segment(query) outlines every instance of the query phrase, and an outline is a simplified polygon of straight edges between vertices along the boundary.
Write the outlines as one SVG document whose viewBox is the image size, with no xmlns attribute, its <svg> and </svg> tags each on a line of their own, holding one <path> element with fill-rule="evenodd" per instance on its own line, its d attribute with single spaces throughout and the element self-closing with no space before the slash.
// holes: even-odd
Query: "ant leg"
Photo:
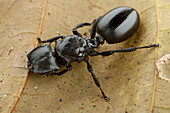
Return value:
<svg viewBox="0 0 170 113">
<path fill-rule="evenodd" d="M 96 34 L 96 27 L 98 22 L 100 18 L 99 16 L 97 19 L 96 19 L 92 22 L 93 24 L 90 35 L 91 40 L 92 39 L 94 39 Z"/>
<path fill-rule="evenodd" d="M 68 69 L 65 69 L 57 73 L 53 73 L 50 75 L 56 75 L 60 76 L 69 71 L 73 68 L 72 67 L 69 63 L 69 65 L 65 67 Z M 48 76 L 49 76 L 49 75 L 48 74 Z"/>
<path fill-rule="evenodd" d="M 85 26 L 89 26 L 93 24 L 91 32 L 91 35 L 89 36 L 93 37 L 92 40 L 95 36 L 96 30 L 96 26 L 98 21 L 100 17 L 98 18 L 93 20 L 92 23 L 84 22 L 86 23 L 81 23 L 75 26 L 72 30 L 72 31 L 74 35 L 77 35 L 81 37 L 83 36 L 77 31 L 77 29 L 82 27 Z"/>
<path fill-rule="evenodd" d="M 100 84 L 97 78 L 93 72 L 92 66 L 90 64 L 88 58 L 86 58 L 85 61 L 87 64 L 87 68 L 88 70 L 91 74 L 95 83 L 97 86 L 98 87 L 99 87 L 103 96 L 105 99 L 105 100 L 109 100 L 109 99 L 105 94 L 101 87 L 100 86 Z"/>
<path fill-rule="evenodd" d="M 73 34 L 81 37 L 83 36 L 77 31 L 77 29 L 82 27 L 85 26 L 89 26 L 93 23 L 89 23 L 85 22 L 87 23 L 81 23 L 75 26 L 72 30 Z"/>
<path fill-rule="evenodd" d="M 99 16 L 97 19 L 96 18 L 93 22 L 92 21 L 93 25 L 91 29 L 90 37 L 87 37 L 88 40 L 87 40 L 91 47 L 93 48 L 97 48 L 99 45 L 104 43 L 104 41 L 103 37 L 102 37 L 98 35 L 97 37 L 96 34 L 96 27 L 98 22 L 100 18 Z M 94 39 L 95 37 L 96 36 L 96 39 Z"/>
<path fill-rule="evenodd" d="M 37 36 L 37 39 L 40 41 L 38 42 L 44 43 L 48 42 L 52 43 L 52 42 L 61 38 L 62 39 L 66 37 L 63 36 L 57 36 L 52 38 L 42 41 L 39 36 L 38 38 Z"/>
<path fill-rule="evenodd" d="M 99 52 L 94 50 L 94 52 L 89 56 L 98 56 L 96 55 L 108 56 L 114 54 L 116 52 L 130 52 L 134 51 L 138 49 L 147 48 L 155 47 L 159 47 L 159 44 L 154 44 L 152 45 L 140 47 L 135 47 L 123 49 L 118 50 L 114 50 Z"/>
<path fill-rule="evenodd" d="M 27 62 L 27 67 L 29 68 L 31 65 L 30 61 Z"/>
<path fill-rule="evenodd" d="M 30 68 L 29 66 L 29 71 L 33 72 L 34 68 L 31 66 Z"/>
</svg>

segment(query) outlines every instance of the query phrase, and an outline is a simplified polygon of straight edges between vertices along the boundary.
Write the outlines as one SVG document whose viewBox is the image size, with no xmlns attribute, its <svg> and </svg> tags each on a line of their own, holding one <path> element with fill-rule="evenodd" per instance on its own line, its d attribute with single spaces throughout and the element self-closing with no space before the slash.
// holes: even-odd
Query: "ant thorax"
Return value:
<svg viewBox="0 0 170 113">
<path fill-rule="evenodd" d="M 80 37 L 76 35 L 69 35 L 71 36 L 67 36 L 66 38 L 59 40 L 56 41 L 56 54 L 60 57 L 64 58 L 67 62 L 67 64 L 71 63 L 72 62 L 80 62 L 84 60 L 85 58 L 86 57 L 87 57 L 89 53 L 89 52 L 93 49 L 89 47 L 87 42 L 86 38 Z"/>
</svg>

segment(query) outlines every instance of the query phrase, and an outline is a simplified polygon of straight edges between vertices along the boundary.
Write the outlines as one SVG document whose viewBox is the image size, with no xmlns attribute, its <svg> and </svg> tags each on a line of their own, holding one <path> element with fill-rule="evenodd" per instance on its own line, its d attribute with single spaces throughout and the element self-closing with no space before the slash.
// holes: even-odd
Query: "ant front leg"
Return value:
<svg viewBox="0 0 170 113">
<path fill-rule="evenodd" d="M 102 94 L 105 99 L 105 100 L 109 100 L 109 99 L 105 94 L 101 87 L 100 88 L 100 84 L 97 78 L 93 72 L 92 66 L 90 64 L 88 58 L 87 58 L 84 60 L 87 64 L 87 68 L 88 70 L 91 74 L 95 83 L 98 88 L 99 86 L 99 90 L 100 89 Z"/>
<path fill-rule="evenodd" d="M 38 38 L 37 36 L 37 38 L 40 43 L 44 43 L 48 42 L 52 43 L 52 42 L 61 38 L 62 39 L 66 37 L 63 36 L 57 36 L 52 38 L 42 41 L 39 36 Z"/>
<path fill-rule="evenodd" d="M 159 44 L 154 44 L 152 45 L 140 47 L 135 47 L 123 49 L 115 50 L 106 51 L 100 52 L 94 50 L 90 56 L 98 56 L 96 55 L 108 56 L 113 54 L 117 52 L 130 52 L 134 51 L 138 49 L 148 48 L 155 47 L 159 47 Z"/>
</svg>

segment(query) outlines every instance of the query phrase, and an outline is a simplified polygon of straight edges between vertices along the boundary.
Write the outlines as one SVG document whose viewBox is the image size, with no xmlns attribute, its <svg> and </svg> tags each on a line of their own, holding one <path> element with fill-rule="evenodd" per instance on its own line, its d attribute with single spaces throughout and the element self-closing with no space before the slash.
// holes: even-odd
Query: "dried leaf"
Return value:
<svg viewBox="0 0 170 113">
<path fill-rule="evenodd" d="M 117 53 L 108 57 L 91 57 L 90 61 L 93 67 L 94 72 L 98 78 L 104 91 L 110 99 L 110 101 L 106 102 L 101 95 L 100 90 L 96 87 L 90 74 L 87 70 L 85 63 L 73 63 L 73 69 L 62 76 L 54 76 L 46 77 L 46 75 L 38 75 L 33 73 L 29 74 L 25 88 L 15 108 L 14 112 L 20 113 L 45 112 L 53 112 L 57 113 L 66 112 L 74 113 L 79 112 L 85 112 L 102 113 L 106 112 L 113 113 L 146 113 L 150 112 L 159 113 L 170 113 L 170 83 L 157 77 L 156 61 L 165 55 L 170 53 L 169 37 L 170 27 L 170 12 L 169 1 L 153 0 L 148 1 L 146 0 L 119 0 L 115 1 L 107 0 L 88 0 L 84 1 L 80 0 L 65 1 L 59 0 L 48 0 L 46 6 L 43 24 L 41 33 L 41 38 L 44 40 L 55 36 L 61 34 L 66 36 L 72 34 L 71 30 L 76 25 L 83 22 L 91 22 L 96 18 L 104 14 L 115 7 L 122 6 L 129 6 L 135 8 L 140 14 L 141 20 L 141 24 L 138 32 L 125 42 L 113 45 L 105 44 L 98 48 L 99 51 L 103 51 L 113 49 L 127 48 L 133 46 L 139 47 L 155 43 L 160 43 L 160 48 L 145 49 L 127 53 Z M 33 0 L 26 1 L 22 0 L 8 0 L 4 1 L 0 1 L 0 62 L 0 112 L 9 112 L 18 95 L 28 71 L 26 67 L 27 63 L 26 55 L 33 49 L 36 43 L 36 38 L 38 34 L 40 22 L 42 18 L 41 14 L 44 6 L 43 1 Z M 170 69 L 169 65 L 164 65 L 162 68 L 166 74 L 167 79 L 170 79 L 169 69 Z M 79 31 L 89 36 L 90 27 L 84 27 Z"/>
</svg>

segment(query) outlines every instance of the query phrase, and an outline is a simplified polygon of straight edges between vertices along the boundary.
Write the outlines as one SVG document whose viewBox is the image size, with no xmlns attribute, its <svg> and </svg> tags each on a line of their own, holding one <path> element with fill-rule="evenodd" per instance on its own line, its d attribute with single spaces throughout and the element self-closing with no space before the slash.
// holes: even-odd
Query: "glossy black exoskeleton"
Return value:
<svg viewBox="0 0 170 113">
<path fill-rule="evenodd" d="M 137 11 L 132 8 L 128 7 L 119 7 L 110 11 L 100 18 L 100 21 L 99 19 L 96 29 L 97 27 L 97 33 L 105 39 L 107 43 L 111 44 L 121 42 L 127 39 L 133 35 L 137 30 L 139 26 L 140 22 L 139 13 L 138 15 Z"/>
<path fill-rule="evenodd" d="M 49 75 L 59 75 L 59 76 L 65 73 L 70 70 L 71 70 L 72 66 L 71 65 L 72 62 L 80 62 L 85 61 L 87 64 L 87 68 L 88 70 L 91 74 L 93 78 L 95 83 L 100 89 L 104 98 L 107 100 L 109 99 L 104 93 L 97 78 L 93 72 L 93 71 L 92 67 L 89 62 L 88 56 L 98 56 L 96 55 L 108 56 L 113 54 L 116 52 L 129 52 L 134 51 L 137 49 L 154 47 L 158 47 L 159 45 L 160 44 L 155 44 L 147 46 L 139 47 L 135 47 L 117 50 L 113 50 L 100 52 L 97 51 L 93 48 L 96 48 L 106 40 L 106 42 L 110 44 L 117 43 L 121 42 L 129 38 L 137 31 L 140 22 L 139 15 L 135 9 L 128 7 L 119 7 L 110 11 L 103 16 L 100 17 L 96 19 L 91 23 L 83 23 L 79 24 L 73 28 L 72 33 L 73 31 L 73 35 L 70 35 L 66 37 L 62 36 L 59 36 L 43 41 L 38 37 L 39 42 L 42 43 L 51 42 L 55 41 L 55 52 L 52 51 L 50 44 L 45 45 L 41 45 L 32 50 L 27 56 L 28 58 L 28 65 L 29 69 L 31 72 L 43 74 L 46 73 Z M 92 25 L 91 32 L 89 37 L 83 38 L 81 34 L 76 30 L 79 28 L 85 26 L 89 26 Z M 60 66 L 66 66 L 66 69 L 62 70 L 61 70 Z M 96 36 L 95 37 L 97 31 L 98 35 Z M 58 71 L 59 69 L 59 72 L 55 72 Z"/>
</svg>

